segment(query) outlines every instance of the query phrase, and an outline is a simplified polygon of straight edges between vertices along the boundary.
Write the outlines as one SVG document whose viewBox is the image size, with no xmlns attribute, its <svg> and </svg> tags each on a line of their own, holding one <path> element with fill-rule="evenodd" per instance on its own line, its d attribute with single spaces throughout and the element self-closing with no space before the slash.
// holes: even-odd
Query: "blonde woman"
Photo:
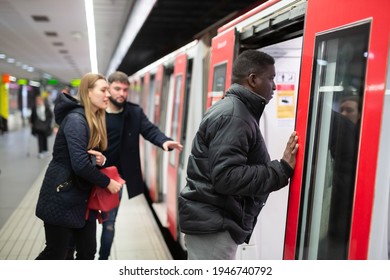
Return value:
<svg viewBox="0 0 390 280">
<path fill-rule="evenodd" d="M 67 94 L 61 93 L 56 102 L 54 110 L 55 120 L 60 126 L 55 141 L 53 149 L 53 158 L 49 165 L 44 178 L 40 192 L 36 209 L 36 214 L 44 223 L 46 242 L 46 246 L 36 259 L 52 259 L 56 260 L 65 259 L 71 239 L 74 238 L 77 254 L 75 259 L 93 259 L 96 252 L 96 218 L 92 215 L 86 220 L 87 201 L 90 193 L 91 187 L 95 185 L 107 189 L 112 193 L 118 193 L 122 186 L 99 171 L 96 165 L 104 165 L 105 157 L 99 152 L 87 153 L 91 150 L 104 151 L 107 147 L 107 139 L 105 119 L 105 110 L 108 104 L 109 95 L 107 82 L 101 74 L 88 73 L 81 80 L 77 99 Z"/>
</svg>

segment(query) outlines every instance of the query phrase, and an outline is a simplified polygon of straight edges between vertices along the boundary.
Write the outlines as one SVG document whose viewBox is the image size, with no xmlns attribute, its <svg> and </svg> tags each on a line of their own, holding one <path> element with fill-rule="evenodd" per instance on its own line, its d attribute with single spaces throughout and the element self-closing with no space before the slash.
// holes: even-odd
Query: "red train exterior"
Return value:
<svg viewBox="0 0 390 280">
<path fill-rule="evenodd" d="M 153 150 L 150 154 L 144 154 L 144 160 L 154 167 L 145 170 L 150 194 L 163 225 L 167 227 L 172 237 L 185 248 L 177 221 L 177 195 L 185 183 L 186 163 L 191 147 L 192 139 L 205 110 L 219 100 L 231 83 L 232 64 L 236 56 L 245 49 L 257 49 L 269 52 L 276 58 L 277 86 L 276 98 L 268 105 L 260 127 L 265 138 L 272 158 L 281 157 L 281 144 L 293 129 L 297 131 L 300 144 L 295 172 L 289 186 L 284 190 L 274 194 L 261 214 L 251 242 L 243 245 L 238 255 L 238 259 L 387 259 L 389 251 L 389 218 L 390 152 L 386 144 L 390 138 L 389 133 L 386 129 L 389 125 L 389 51 L 390 19 L 386 13 L 390 8 L 390 3 L 385 0 L 372 1 L 364 0 L 347 1 L 327 0 L 270 0 L 221 26 L 216 26 L 200 36 L 197 40 L 131 76 L 132 84 L 142 80 L 142 99 L 156 104 L 153 110 L 144 103 L 144 109 L 166 134 L 183 143 L 185 149 L 180 153 L 168 154 Z M 360 100 L 360 121 L 354 128 L 354 148 L 343 148 L 351 151 L 348 169 L 348 190 L 340 190 L 340 182 L 336 180 L 343 171 L 339 167 L 349 161 L 337 155 L 331 143 L 339 146 L 348 139 L 347 130 L 334 130 L 345 122 L 341 116 L 341 103 L 349 93 Z M 153 83 L 154 93 L 151 99 L 149 87 Z M 337 223 L 341 223 L 340 230 L 342 234 L 335 229 Z M 340 205 L 340 199 L 344 199 L 346 205 Z"/>
</svg>

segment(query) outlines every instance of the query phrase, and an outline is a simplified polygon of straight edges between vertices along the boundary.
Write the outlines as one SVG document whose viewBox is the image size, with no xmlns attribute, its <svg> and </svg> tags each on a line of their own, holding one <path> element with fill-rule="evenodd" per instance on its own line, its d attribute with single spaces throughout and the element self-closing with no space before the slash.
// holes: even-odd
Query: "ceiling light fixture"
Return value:
<svg viewBox="0 0 390 280">
<path fill-rule="evenodd" d="M 41 76 L 44 76 L 42 77 L 46 79 L 50 79 L 53 77 L 49 74 L 45 73 Z"/>
<path fill-rule="evenodd" d="M 30 86 L 35 87 L 40 87 L 40 82 L 31 80 L 30 79 L 29 84 Z"/>
<path fill-rule="evenodd" d="M 71 34 L 74 40 L 75 39 L 77 41 L 81 39 L 82 37 L 82 36 L 81 32 L 75 31 L 74 30 Z"/>
<path fill-rule="evenodd" d="M 134 40 L 139 31 L 149 15 L 157 0 L 145 0 L 141 1 L 136 1 L 132 12 L 127 21 L 125 29 L 122 35 L 118 46 L 111 60 L 108 68 L 107 75 L 115 71 L 119 66 Z"/>
<path fill-rule="evenodd" d="M 94 19 L 94 15 L 93 0 L 85 0 L 85 4 L 86 16 L 88 32 L 89 50 L 90 55 L 91 71 L 97 73 L 98 71 L 97 55 L 96 42 L 95 23 Z"/>
</svg>

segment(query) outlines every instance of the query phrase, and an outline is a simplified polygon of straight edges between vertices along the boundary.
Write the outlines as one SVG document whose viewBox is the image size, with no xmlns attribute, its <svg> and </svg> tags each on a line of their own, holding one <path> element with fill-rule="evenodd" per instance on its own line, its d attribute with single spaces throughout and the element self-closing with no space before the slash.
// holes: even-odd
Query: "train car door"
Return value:
<svg viewBox="0 0 390 280">
<path fill-rule="evenodd" d="M 160 191 L 158 189 L 157 181 L 158 173 L 157 169 L 158 157 L 158 149 L 155 145 L 151 145 L 150 150 L 149 172 L 149 186 L 148 184 L 150 196 L 153 202 L 159 201 L 159 195 Z M 154 81 L 154 97 L 152 101 L 154 103 L 149 106 L 154 106 L 154 111 L 153 122 L 156 126 L 160 127 L 160 118 L 161 102 L 162 87 L 163 69 L 163 65 L 160 65 L 157 70 Z"/>
<path fill-rule="evenodd" d="M 290 189 L 284 253 L 284 259 L 367 259 L 374 196 L 380 131 L 384 100 L 389 44 L 390 25 L 387 12 L 390 8 L 390 2 L 383 0 L 374 2 L 365 0 L 348 1 L 326 0 L 309 0 L 306 17 L 299 93 L 296 118 L 296 130 L 300 138 L 300 145 L 295 173 L 290 185 Z M 345 100 L 358 100 L 354 116 L 344 110 Z"/>
<path fill-rule="evenodd" d="M 146 140 L 143 140 L 144 145 L 145 149 L 144 154 L 145 152 L 145 164 L 144 168 L 145 176 L 145 182 L 148 188 L 150 194 L 154 194 L 155 187 L 155 173 L 156 165 L 155 158 L 156 157 L 152 158 L 152 150 L 156 147 L 152 143 Z M 154 118 L 155 116 L 155 73 L 151 71 L 147 74 L 149 80 L 148 87 L 145 98 L 147 99 L 147 103 L 145 108 L 145 112 L 150 122 L 154 124 L 155 122 Z"/>
<path fill-rule="evenodd" d="M 150 86 L 150 74 L 148 71 L 141 80 L 141 96 L 140 105 L 144 111 L 147 116 L 148 106 L 148 101 Z M 147 174 L 146 175 L 145 156 L 145 141 L 143 137 L 140 137 L 140 148 L 141 168 L 144 182 L 146 182 Z"/>
<path fill-rule="evenodd" d="M 171 132 L 170 136 L 172 139 L 180 141 L 182 132 L 181 129 L 183 113 L 183 108 L 187 65 L 187 54 L 184 53 L 177 56 L 174 68 L 174 90 L 173 109 L 171 121 Z M 179 165 L 179 153 L 176 149 L 169 152 L 167 186 L 167 219 L 169 231 L 175 240 L 177 239 L 177 177 Z"/>
<path fill-rule="evenodd" d="M 133 79 L 130 82 L 130 87 L 129 91 L 128 100 L 129 101 L 133 103 L 141 105 L 140 104 L 140 98 L 141 94 L 140 89 L 140 77 Z"/>
<path fill-rule="evenodd" d="M 208 90 L 207 104 L 207 108 L 223 97 L 225 90 L 229 87 L 231 83 L 232 65 L 235 53 L 236 53 L 236 42 L 235 38 L 236 33 L 236 29 L 232 28 L 220 34 L 212 39 L 212 51 L 210 61 L 210 72 Z"/>
</svg>

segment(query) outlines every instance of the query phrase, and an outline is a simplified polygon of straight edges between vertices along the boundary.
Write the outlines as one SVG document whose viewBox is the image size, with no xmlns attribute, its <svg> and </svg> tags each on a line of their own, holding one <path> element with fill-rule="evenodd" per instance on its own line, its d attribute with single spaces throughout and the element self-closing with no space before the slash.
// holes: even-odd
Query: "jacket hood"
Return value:
<svg viewBox="0 0 390 280">
<path fill-rule="evenodd" d="M 60 125 L 62 121 L 63 121 L 67 114 L 75 109 L 79 108 L 84 111 L 83 107 L 80 102 L 79 100 L 68 94 L 62 93 L 60 93 L 56 100 L 54 110 L 55 122 L 59 125 Z"/>
<path fill-rule="evenodd" d="M 232 84 L 230 88 L 228 89 L 226 93 L 226 97 L 230 95 L 234 95 L 238 97 L 245 105 L 258 121 L 259 121 L 262 114 L 267 103 L 265 99 L 261 96 L 257 94 L 243 86 L 238 84 Z"/>
</svg>

